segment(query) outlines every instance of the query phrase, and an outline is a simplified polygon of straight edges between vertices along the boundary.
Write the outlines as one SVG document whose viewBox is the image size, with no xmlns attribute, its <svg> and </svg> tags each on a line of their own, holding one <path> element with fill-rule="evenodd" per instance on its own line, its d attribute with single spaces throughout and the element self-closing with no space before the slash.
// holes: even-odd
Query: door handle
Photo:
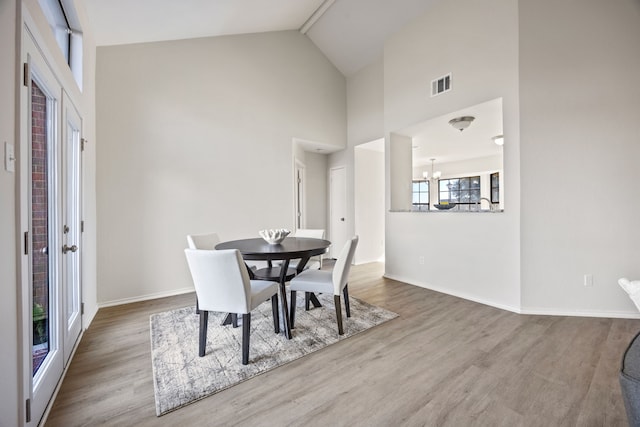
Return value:
<svg viewBox="0 0 640 427">
<path fill-rule="evenodd" d="M 73 245 L 70 247 L 65 244 L 62 249 L 63 254 L 68 254 L 66 253 L 70 251 L 73 253 L 75 253 L 77 251 L 78 247 L 75 245 Z"/>
</svg>

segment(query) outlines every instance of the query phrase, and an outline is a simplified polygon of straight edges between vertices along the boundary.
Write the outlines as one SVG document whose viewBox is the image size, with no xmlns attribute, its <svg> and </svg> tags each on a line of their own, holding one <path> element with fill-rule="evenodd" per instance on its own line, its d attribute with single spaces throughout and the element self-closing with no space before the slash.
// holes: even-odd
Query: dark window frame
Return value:
<svg viewBox="0 0 640 427">
<path fill-rule="evenodd" d="M 455 210 L 470 210 L 470 206 L 479 203 L 482 196 L 481 191 L 481 178 L 478 174 L 477 176 L 468 176 L 453 178 L 438 179 L 438 201 L 441 205 L 444 201 L 456 205 Z M 468 195 L 468 201 L 461 201 L 466 192 Z M 457 181 L 457 188 L 452 189 L 451 186 Z M 443 191 L 442 186 L 443 182 L 447 187 L 447 189 Z M 466 188 L 463 188 L 462 182 L 467 181 Z M 443 198 L 444 194 L 448 195 L 448 198 Z M 457 197 L 452 197 L 452 194 L 457 194 Z M 459 208 L 464 207 L 463 209 Z"/>
<path fill-rule="evenodd" d="M 62 0 L 40 0 L 41 7 L 50 27 L 54 37 L 63 55 L 68 66 L 71 68 L 72 62 L 72 40 L 71 35 L 74 32 L 70 23 Z M 57 33 L 61 31 L 61 35 Z"/>
<path fill-rule="evenodd" d="M 499 181 L 500 175 L 499 171 L 494 173 L 490 174 L 490 195 L 491 203 L 496 204 L 500 203 L 500 183 Z"/>
<path fill-rule="evenodd" d="M 416 210 L 430 210 L 430 182 L 424 178 L 420 180 L 412 180 L 412 207 Z M 415 191 L 415 184 L 426 183 L 426 191 Z M 420 202 L 416 203 L 414 202 L 414 198 L 416 194 L 418 194 Z M 426 203 L 422 203 L 422 197 L 419 195 L 426 194 Z"/>
</svg>

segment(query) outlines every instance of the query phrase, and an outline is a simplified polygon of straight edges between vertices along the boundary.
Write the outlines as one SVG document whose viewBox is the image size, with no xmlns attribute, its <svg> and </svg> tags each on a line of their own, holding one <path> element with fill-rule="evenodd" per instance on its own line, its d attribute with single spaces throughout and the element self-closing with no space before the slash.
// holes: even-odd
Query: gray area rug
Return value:
<svg viewBox="0 0 640 427">
<path fill-rule="evenodd" d="M 221 326 L 224 313 L 210 313 L 206 354 L 203 358 L 198 357 L 198 327 L 199 317 L 192 306 L 151 315 L 151 352 L 155 392 L 156 412 L 159 416 L 175 410 L 246 380 L 364 331 L 398 316 L 398 314 L 350 297 L 351 317 L 347 319 L 343 314 L 345 333 L 342 337 L 338 335 L 332 295 L 318 295 L 323 307 L 304 310 L 304 297 L 299 294 L 293 338 L 289 341 L 281 334 L 274 334 L 270 302 L 262 304 L 252 312 L 249 365 L 241 365 L 241 347 L 242 327 Z"/>
</svg>

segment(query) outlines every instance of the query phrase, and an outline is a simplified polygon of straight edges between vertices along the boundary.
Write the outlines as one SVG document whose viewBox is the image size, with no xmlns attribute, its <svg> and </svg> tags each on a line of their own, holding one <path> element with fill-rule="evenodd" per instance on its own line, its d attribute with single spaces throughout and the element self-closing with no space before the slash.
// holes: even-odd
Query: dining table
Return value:
<svg viewBox="0 0 640 427">
<path fill-rule="evenodd" d="M 239 251 L 245 261 L 252 261 L 256 260 L 268 262 L 268 267 L 254 270 L 248 267 L 250 279 L 275 281 L 279 283 L 279 289 L 284 329 L 284 334 L 288 340 L 292 338 L 286 290 L 286 282 L 302 271 L 310 258 L 326 253 L 331 244 L 328 240 L 312 238 L 292 237 L 286 237 L 281 243 L 271 244 L 261 238 L 251 238 L 221 242 L 215 246 L 215 250 L 222 250 L 235 249 Z M 295 269 L 288 266 L 291 259 L 300 259 Z M 312 298 L 314 305 L 320 305 L 316 298 Z M 278 266 L 273 265 L 273 261 L 282 261 Z"/>
</svg>

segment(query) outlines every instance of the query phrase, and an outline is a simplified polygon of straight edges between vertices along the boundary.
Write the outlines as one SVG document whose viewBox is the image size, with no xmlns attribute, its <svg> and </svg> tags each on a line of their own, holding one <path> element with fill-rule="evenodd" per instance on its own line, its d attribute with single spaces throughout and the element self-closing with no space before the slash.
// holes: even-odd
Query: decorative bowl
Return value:
<svg viewBox="0 0 640 427">
<path fill-rule="evenodd" d="M 290 233 L 290 231 L 286 229 L 267 229 L 265 230 L 259 230 L 259 234 L 264 240 L 270 244 L 280 244 Z"/>
<path fill-rule="evenodd" d="M 439 210 L 448 210 L 453 208 L 457 205 L 454 203 L 451 203 L 447 204 L 435 204 L 434 206 Z"/>
</svg>

